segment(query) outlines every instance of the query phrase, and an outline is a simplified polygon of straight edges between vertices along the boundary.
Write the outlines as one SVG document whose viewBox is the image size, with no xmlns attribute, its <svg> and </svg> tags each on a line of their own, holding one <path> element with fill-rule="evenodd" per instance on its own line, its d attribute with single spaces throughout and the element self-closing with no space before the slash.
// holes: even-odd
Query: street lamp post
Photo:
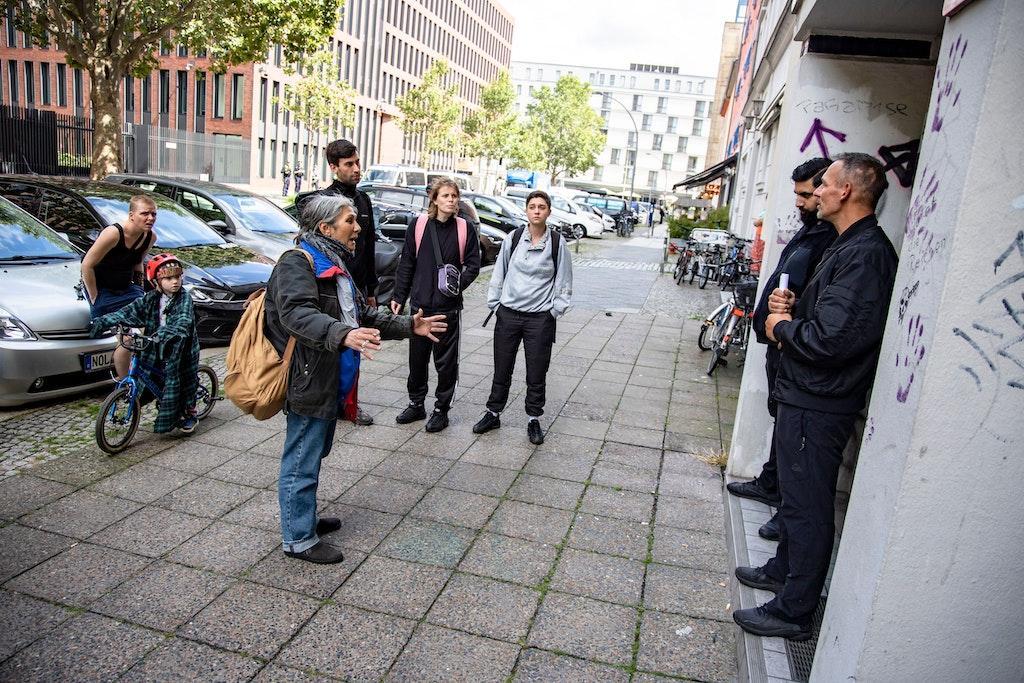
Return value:
<svg viewBox="0 0 1024 683">
<path fill-rule="evenodd" d="M 639 130 L 630 110 L 620 101 L 608 94 L 608 99 L 622 107 L 629 117 L 634 129 L 635 137 L 634 141 L 636 146 L 634 161 L 631 168 L 630 191 L 629 201 L 632 201 L 634 192 L 635 174 L 637 161 L 639 156 Z M 627 144 L 627 159 L 629 149 Z"/>
</svg>

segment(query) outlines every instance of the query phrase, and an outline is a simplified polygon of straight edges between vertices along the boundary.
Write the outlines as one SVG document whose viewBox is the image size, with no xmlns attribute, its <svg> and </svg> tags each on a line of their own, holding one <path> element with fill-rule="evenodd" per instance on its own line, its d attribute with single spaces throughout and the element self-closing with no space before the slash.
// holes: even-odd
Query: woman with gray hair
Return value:
<svg viewBox="0 0 1024 683">
<path fill-rule="evenodd" d="M 320 536 L 341 529 L 339 518 L 317 518 L 316 495 L 321 460 L 331 451 L 337 416 L 355 410 L 359 364 L 364 357 L 371 360 L 382 339 L 410 337 L 414 334 L 433 339 L 448 328 L 442 315 L 424 317 L 421 311 L 410 317 L 367 306 L 344 264 L 345 255 L 351 256 L 360 229 L 352 202 L 345 197 L 320 195 L 310 198 L 301 209 L 301 230 L 296 239 L 297 248 L 283 253 L 269 280 L 265 302 L 265 335 L 283 356 L 291 338 L 295 343 L 289 363 L 286 406 L 287 427 L 278 485 L 284 554 L 321 565 L 343 561 L 342 551 L 321 541 Z"/>
</svg>

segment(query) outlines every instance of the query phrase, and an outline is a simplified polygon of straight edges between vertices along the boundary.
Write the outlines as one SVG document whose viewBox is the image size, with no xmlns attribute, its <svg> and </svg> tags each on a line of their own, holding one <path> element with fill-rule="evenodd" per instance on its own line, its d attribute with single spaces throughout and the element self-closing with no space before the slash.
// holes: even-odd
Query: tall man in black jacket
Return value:
<svg viewBox="0 0 1024 683">
<path fill-rule="evenodd" d="M 794 169 L 792 176 L 796 206 L 802 225 L 783 250 L 775 270 L 768 279 L 755 309 L 753 320 L 753 328 L 758 342 L 768 345 L 766 353 L 766 369 L 768 384 L 768 411 L 774 419 L 777 414 L 774 386 L 782 353 L 765 335 L 764 327 L 768 314 L 768 297 L 778 286 L 783 272 L 789 276 L 789 289 L 799 298 L 821 259 L 823 253 L 836 237 L 835 227 L 817 217 L 818 201 L 813 191 L 820 185 L 822 175 L 831 163 L 828 159 L 817 157 L 802 163 Z M 726 488 L 734 495 L 750 498 L 778 508 L 780 504 L 776 450 L 773 439 L 770 454 L 759 476 L 749 482 L 730 482 Z M 759 529 L 759 534 L 769 540 L 779 540 L 777 514 Z"/>
<path fill-rule="evenodd" d="M 454 395 L 458 377 L 460 325 L 464 291 L 479 275 L 481 261 L 478 235 L 471 224 L 465 226 L 465 241 L 460 245 L 458 222 L 460 191 L 458 185 L 450 178 L 443 177 L 435 180 L 429 191 L 428 215 L 418 246 L 416 242 L 416 219 L 408 227 L 396 277 L 395 292 L 391 303 L 392 311 L 398 315 L 408 296 L 413 310 L 425 310 L 427 316 L 441 314 L 446 315 L 447 329 L 436 341 L 412 339 L 409 348 L 409 376 L 407 382 L 410 403 L 395 419 L 400 425 L 426 418 L 424 403 L 428 390 L 428 365 L 432 354 L 437 375 L 434 410 L 425 427 L 426 432 L 438 432 L 449 426 L 448 414 Z M 439 289 L 438 269 L 447 264 L 458 270 L 458 283 L 451 283 L 457 291 L 447 294 Z"/>
<path fill-rule="evenodd" d="M 303 206 L 310 197 L 318 195 L 341 195 L 352 201 L 358 213 L 357 221 L 360 227 L 353 255 L 346 254 L 345 261 L 354 283 L 365 299 L 366 304 L 372 308 L 377 306 L 376 293 L 378 282 L 375 261 L 376 238 L 371 200 L 367 194 L 357 189 L 361 176 L 360 158 L 356 146 L 347 139 L 339 139 L 328 144 L 325 150 L 326 160 L 335 180 L 325 188 L 301 195 L 296 198 L 296 207 L 301 214 Z M 359 408 L 354 422 L 358 425 L 373 425 L 373 417 Z"/>
<path fill-rule="evenodd" d="M 791 291 L 776 289 L 770 297 L 764 334 L 782 350 L 775 391 L 778 408 L 775 435 L 781 496 L 780 542 L 775 557 L 761 568 L 737 567 L 736 576 L 743 584 L 776 592 L 776 597 L 765 605 L 734 611 L 733 618 L 744 630 L 757 635 L 805 640 L 811 637 L 811 619 L 826 579 L 834 540 L 834 501 L 842 454 L 852 432 L 856 416 L 863 408 L 874 376 L 897 265 L 897 255 L 873 213 L 887 185 L 884 167 L 868 154 L 843 154 L 827 169 L 815 194 L 819 201 L 818 216 L 832 223 L 838 234 L 798 300 Z"/>
</svg>

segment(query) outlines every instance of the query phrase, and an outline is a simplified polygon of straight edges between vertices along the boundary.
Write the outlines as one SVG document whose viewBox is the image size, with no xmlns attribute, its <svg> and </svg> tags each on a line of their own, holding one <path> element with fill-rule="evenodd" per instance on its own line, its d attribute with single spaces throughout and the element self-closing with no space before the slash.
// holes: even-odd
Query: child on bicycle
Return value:
<svg viewBox="0 0 1024 683">
<path fill-rule="evenodd" d="M 163 390 L 154 427 L 156 433 L 169 432 L 176 427 L 186 434 L 192 433 L 196 426 L 196 400 L 198 385 L 199 346 L 191 296 L 182 289 L 183 265 L 173 254 L 163 253 L 152 258 L 146 266 L 146 277 L 155 288 L 118 311 L 98 317 L 91 322 L 93 335 L 118 325 L 143 328 L 145 334 L 154 338 L 154 342 L 138 352 L 140 361 L 164 373 Z"/>
</svg>

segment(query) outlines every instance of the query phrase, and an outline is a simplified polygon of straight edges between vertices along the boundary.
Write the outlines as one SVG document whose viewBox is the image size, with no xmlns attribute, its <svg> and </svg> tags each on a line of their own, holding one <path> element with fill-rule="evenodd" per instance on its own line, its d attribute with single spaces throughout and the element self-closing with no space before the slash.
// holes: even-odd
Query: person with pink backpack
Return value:
<svg viewBox="0 0 1024 683">
<path fill-rule="evenodd" d="M 480 268 L 479 237 L 474 229 L 459 214 L 460 187 L 449 177 L 439 177 L 433 183 L 429 191 L 428 212 L 412 223 L 407 230 L 403 251 L 399 265 L 391 308 L 395 314 L 399 314 L 408 298 L 413 310 L 423 310 L 427 316 L 441 314 L 446 315 L 447 329 L 435 342 L 424 338 L 410 339 L 408 390 L 410 403 L 396 418 L 397 423 L 406 424 L 427 418 L 424 404 L 428 391 L 428 366 L 432 354 L 437 377 L 434 409 L 425 427 L 426 432 L 438 432 L 449 426 L 448 413 L 451 406 L 458 378 L 460 322 L 463 299 L 462 293 L 478 276 Z"/>
</svg>

